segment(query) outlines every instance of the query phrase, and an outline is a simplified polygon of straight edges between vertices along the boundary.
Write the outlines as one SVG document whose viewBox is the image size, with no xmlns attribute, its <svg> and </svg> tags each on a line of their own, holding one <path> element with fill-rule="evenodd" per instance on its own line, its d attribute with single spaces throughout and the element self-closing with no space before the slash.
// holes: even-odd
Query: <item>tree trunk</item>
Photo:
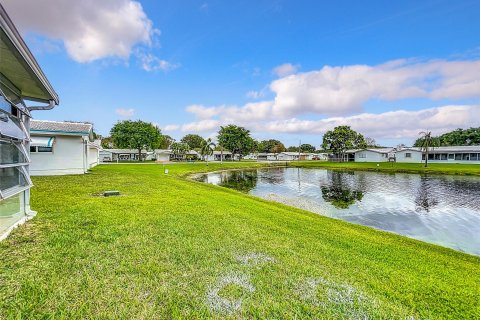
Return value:
<svg viewBox="0 0 480 320">
<path fill-rule="evenodd" d="M 138 160 L 141 161 L 142 161 L 141 156 L 141 148 L 139 148 L 138 151 Z"/>
</svg>

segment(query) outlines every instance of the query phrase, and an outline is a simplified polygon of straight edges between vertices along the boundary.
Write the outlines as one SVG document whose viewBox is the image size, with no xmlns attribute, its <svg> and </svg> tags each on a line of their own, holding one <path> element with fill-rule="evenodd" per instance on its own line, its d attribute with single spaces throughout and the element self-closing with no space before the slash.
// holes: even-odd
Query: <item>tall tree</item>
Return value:
<svg viewBox="0 0 480 320">
<path fill-rule="evenodd" d="M 220 127 L 217 138 L 219 146 L 231 151 L 234 157 L 237 154 L 241 156 L 249 153 L 253 149 L 254 145 L 254 141 L 250 135 L 250 131 L 242 127 L 234 125 L 228 125 L 224 127 Z"/>
<path fill-rule="evenodd" d="M 190 151 L 190 148 L 188 144 L 180 142 L 174 142 L 171 144 L 171 148 L 172 152 L 177 160 L 181 158 L 183 158 L 184 155 Z"/>
<path fill-rule="evenodd" d="M 144 149 L 150 150 L 158 147 L 161 140 L 161 132 L 159 128 L 150 123 L 139 120 L 135 121 L 126 120 L 116 123 L 113 127 L 110 132 L 111 137 L 114 145 L 119 148 L 129 148 L 138 150 L 138 157 L 141 162 L 142 159 L 141 154 L 141 150 Z"/>
<path fill-rule="evenodd" d="M 259 152 L 272 153 L 279 153 L 285 151 L 286 149 L 283 143 L 278 140 L 272 139 L 268 139 L 270 140 L 264 140 L 259 143 Z"/>
<path fill-rule="evenodd" d="M 329 150 L 336 155 L 339 161 L 344 161 L 345 153 L 348 149 L 366 148 L 366 143 L 363 135 L 353 130 L 348 126 L 338 126 L 333 129 L 328 131 L 324 134 L 323 139 L 322 148 L 325 150 Z"/>
<path fill-rule="evenodd" d="M 184 136 L 180 141 L 189 145 L 191 149 L 200 149 L 204 143 L 205 141 L 205 139 L 199 135 L 195 134 L 188 134 Z"/>
<path fill-rule="evenodd" d="M 202 145 L 200 149 L 200 153 L 208 166 L 208 156 L 213 154 L 214 148 L 216 147 L 215 143 L 212 142 L 211 138 L 206 139 L 208 140 L 204 140 Z"/>
<path fill-rule="evenodd" d="M 309 144 L 301 144 L 300 147 L 300 151 L 303 152 L 311 153 L 315 152 L 316 148 L 313 145 Z"/>
<path fill-rule="evenodd" d="M 298 146 L 289 146 L 287 149 L 288 152 L 299 152 L 299 150 L 300 150 Z"/>
<path fill-rule="evenodd" d="M 431 147 L 432 148 L 436 145 L 436 141 L 432 138 L 431 133 L 430 131 L 426 132 L 423 131 L 418 134 L 421 136 L 420 139 L 421 143 L 420 144 L 421 151 L 424 153 L 425 157 L 425 167 L 429 166 L 428 165 L 428 158 Z"/>
<path fill-rule="evenodd" d="M 160 149 L 169 149 L 172 143 L 175 142 L 175 139 L 168 135 L 162 135 L 159 146 Z"/>
<path fill-rule="evenodd" d="M 101 147 L 105 149 L 110 149 L 114 147 L 112 138 L 110 137 L 103 137 L 101 140 Z"/>
<path fill-rule="evenodd" d="M 437 137 L 432 137 L 432 141 L 438 146 L 459 146 L 480 145 L 480 127 L 476 128 L 458 129 L 448 132 Z M 422 136 L 415 141 L 414 146 L 419 147 L 422 145 L 423 141 Z"/>
</svg>

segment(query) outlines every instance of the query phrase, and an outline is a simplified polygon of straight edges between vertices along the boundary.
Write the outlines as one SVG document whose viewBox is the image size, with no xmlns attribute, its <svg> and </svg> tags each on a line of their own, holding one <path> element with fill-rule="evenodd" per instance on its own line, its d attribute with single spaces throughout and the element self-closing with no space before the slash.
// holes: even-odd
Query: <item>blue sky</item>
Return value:
<svg viewBox="0 0 480 320">
<path fill-rule="evenodd" d="M 429 130 L 439 133 L 459 127 L 480 126 L 480 1 L 474 1 L 246 1 L 149 1 L 117 0 L 72 2 L 67 0 L 2 0 L 5 7 L 19 28 L 60 97 L 61 105 L 52 111 L 34 114 L 37 119 L 91 121 L 99 133 L 107 135 L 114 122 L 126 119 L 139 119 L 160 125 L 163 132 L 179 139 L 187 133 L 198 133 L 206 137 L 214 136 L 220 125 L 232 123 L 248 127 L 258 139 L 278 138 L 288 145 L 297 145 L 299 140 L 319 146 L 324 131 L 340 124 L 347 124 L 384 145 L 411 144 L 420 130 Z"/>
</svg>

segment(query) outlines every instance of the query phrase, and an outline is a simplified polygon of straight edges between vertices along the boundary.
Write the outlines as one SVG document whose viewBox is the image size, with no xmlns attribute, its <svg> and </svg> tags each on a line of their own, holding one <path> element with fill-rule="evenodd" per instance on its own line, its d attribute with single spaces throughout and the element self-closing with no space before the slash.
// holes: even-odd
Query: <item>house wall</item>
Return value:
<svg viewBox="0 0 480 320">
<path fill-rule="evenodd" d="M 170 154 L 166 153 L 157 153 L 156 156 L 156 161 L 165 162 L 170 160 Z"/>
<path fill-rule="evenodd" d="M 396 162 L 405 163 L 421 163 L 422 161 L 422 152 L 409 150 L 404 150 L 396 152 Z M 406 155 L 408 153 L 412 154 L 410 158 L 407 158 Z"/>
<path fill-rule="evenodd" d="M 291 161 L 296 159 L 296 157 L 291 155 L 280 153 L 277 157 L 278 160 L 285 161 Z"/>
<path fill-rule="evenodd" d="M 355 152 L 355 162 L 387 162 L 388 160 L 388 155 L 381 153 L 369 151 L 368 150 L 365 150 L 361 151 Z M 366 156 L 362 158 L 362 154 Z"/>
<path fill-rule="evenodd" d="M 31 153 L 31 159 L 30 172 L 32 176 L 47 175 L 82 174 L 86 171 L 84 167 L 86 160 L 85 147 L 83 139 L 81 136 L 55 136 L 55 140 L 52 152 L 38 153 Z"/>
<path fill-rule="evenodd" d="M 94 147 L 88 147 L 88 168 L 92 168 L 99 164 L 99 149 Z"/>
</svg>

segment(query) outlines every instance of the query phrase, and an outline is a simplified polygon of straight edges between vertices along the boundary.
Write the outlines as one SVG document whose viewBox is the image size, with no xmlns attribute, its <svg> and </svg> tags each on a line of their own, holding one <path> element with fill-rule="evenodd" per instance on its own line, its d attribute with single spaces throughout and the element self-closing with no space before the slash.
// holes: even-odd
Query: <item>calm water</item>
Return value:
<svg viewBox="0 0 480 320">
<path fill-rule="evenodd" d="M 319 169 L 277 168 L 210 173 L 197 178 L 201 181 L 236 189 L 258 197 L 280 202 L 324 215 L 396 233 L 470 253 L 480 255 L 480 177 L 444 176 L 429 176 L 414 174 L 389 174 L 369 172 L 343 172 Z"/>
</svg>

